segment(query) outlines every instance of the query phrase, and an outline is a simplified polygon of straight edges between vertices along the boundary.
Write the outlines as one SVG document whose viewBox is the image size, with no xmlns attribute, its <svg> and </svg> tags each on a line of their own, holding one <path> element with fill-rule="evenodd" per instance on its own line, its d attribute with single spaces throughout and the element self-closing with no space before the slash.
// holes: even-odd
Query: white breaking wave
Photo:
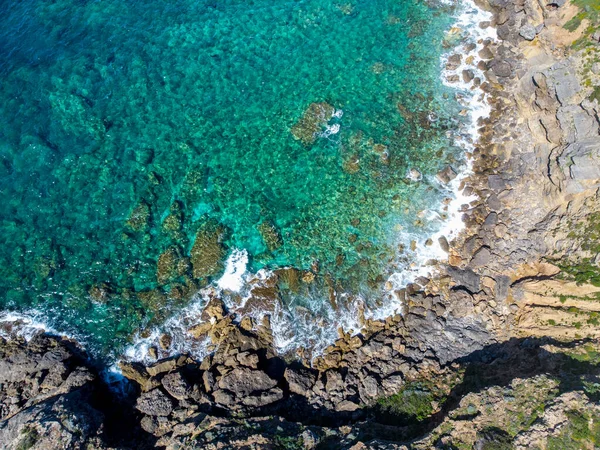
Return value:
<svg viewBox="0 0 600 450">
<path fill-rule="evenodd" d="M 481 28 L 478 24 L 492 20 L 492 14 L 477 7 L 472 0 L 461 0 L 456 4 L 460 5 L 461 11 L 448 35 L 457 34 L 461 43 L 452 51 L 442 56 L 440 62 L 443 68 L 441 77 L 444 84 L 457 90 L 459 103 L 464 106 L 467 119 L 453 137 L 456 146 L 463 148 L 468 157 L 472 153 L 479 138 L 479 121 L 489 116 L 491 109 L 484 92 L 474 86 L 473 81 L 465 82 L 462 77 L 463 70 L 473 71 L 473 76 L 485 80 L 483 72 L 477 67 L 478 53 L 483 47 L 486 40 L 493 40 L 497 39 L 495 27 Z M 443 186 L 436 177 L 427 178 L 429 183 L 447 191 L 451 200 L 446 207 L 443 220 L 438 211 L 430 210 L 425 218 L 440 221 L 440 228 L 431 236 L 407 236 L 407 242 L 413 238 L 416 242 L 416 247 L 413 253 L 414 261 L 408 268 L 392 275 L 388 280 L 391 293 L 414 281 L 419 277 L 429 277 L 434 274 L 435 268 L 426 263 L 430 261 L 447 261 L 448 256 L 440 243 L 440 238 L 445 238 L 449 241 L 458 236 L 466 227 L 462 219 L 462 207 L 476 200 L 477 196 L 464 194 L 462 187 L 464 180 L 472 175 L 472 159 L 467 157 L 465 166 L 447 186 Z M 462 54 L 462 61 L 458 68 L 452 71 L 445 69 L 449 57 L 456 52 Z M 395 311 L 391 305 L 374 314 L 381 318 L 381 311 L 388 313 Z M 450 83 L 447 78 L 452 75 L 459 75 L 459 82 Z M 395 305 L 400 306 L 400 300 L 396 299 Z"/>
<path fill-rule="evenodd" d="M 217 281 L 217 285 L 220 289 L 232 292 L 240 292 L 245 283 L 245 277 L 248 260 L 248 254 L 246 250 L 236 250 L 231 253 L 226 262 L 226 265 L 224 273 L 221 278 Z"/>
<path fill-rule="evenodd" d="M 63 333 L 60 333 L 47 325 L 41 317 L 42 313 L 34 310 L 30 310 L 22 313 L 8 312 L 0 313 L 0 336 L 6 339 L 10 339 L 14 336 L 21 336 L 27 341 L 37 334 L 44 331 L 50 333 L 63 336 L 67 336 Z"/>
</svg>

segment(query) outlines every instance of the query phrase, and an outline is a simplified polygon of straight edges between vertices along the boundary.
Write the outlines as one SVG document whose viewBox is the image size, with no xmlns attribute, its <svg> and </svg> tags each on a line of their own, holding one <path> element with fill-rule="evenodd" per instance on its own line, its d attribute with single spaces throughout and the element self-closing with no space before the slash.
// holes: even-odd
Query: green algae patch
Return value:
<svg viewBox="0 0 600 450">
<path fill-rule="evenodd" d="M 149 226 L 150 216 L 150 207 L 147 202 L 143 201 L 138 205 L 134 208 L 131 214 L 126 223 L 127 227 L 134 231 L 141 231 L 145 229 Z"/>
<path fill-rule="evenodd" d="M 557 436 L 549 436 L 547 443 L 546 450 L 578 450 L 584 448 L 596 448 L 600 443 L 600 416 L 594 412 L 575 410 L 566 411 L 567 420 L 567 424 L 563 426 L 560 432 Z"/>
<path fill-rule="evenodd" d="M 416 386 L 407 387 L 403 389 L 398 393 L 390 397 L 380 400 L 378 403 L 381 413 L 389 417 L 397 417 L 400 423 L 405 422 L 409 423 L 415 421 L 420 422 L 432 415 L 434 410 L 432 404 L 434 397 L 430 391 L 415 385 Z"/>
<path fill-rule="evenodd" d="M 328 121 L 332 118 L 335 111 L 335 108 L 327 103 L 311 103 L 297 123 L 292 127 L 291 132 L 295 139 L 299 140 L 305 145 L 312 145 L 315 141 L 319 132 L 323 131 L 324 128 Z"/>
<path fill-rule="evenodd" d="M 258 226 L 258 230 L 268 250 L 272 252 L 276 250 L 282 246 L 283 242 L 280 234 L 274 223 L 270 221 L 264 221 Z"/>
<path fill-rule="evenodd" d="M 205 279 L 216 276 L 223 270 L 226 253 L 226 248 L 223 243 L 226 235 L 226 229 L 221 225 L 211 220 L 201 228 L 196 235 L 194 243 L 190 253 L 193 276 L 198 279 Z"/>
</svg>

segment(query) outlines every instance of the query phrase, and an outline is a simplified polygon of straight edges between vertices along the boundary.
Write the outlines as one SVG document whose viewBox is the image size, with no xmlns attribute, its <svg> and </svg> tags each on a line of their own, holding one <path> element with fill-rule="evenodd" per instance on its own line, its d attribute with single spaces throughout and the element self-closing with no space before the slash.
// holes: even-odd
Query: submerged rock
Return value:
<svg viewBox="0 0 600 450">
<path fill-rule="evenodd" d="M 311 103 L 299 121 L 292 127 L 291 132 L 295 139 L 299 140 L 305 145 L 312 145 L 315 141 L 319 132 L 323 129 L 326 124 L 331 118 L 335 112 L 335 108 L 327 103 L 323 102 L 321 103 Z"/>
<path fill-rule="evenodd" d="M 142 200 L 133 210 L 130 215 L 126 223 L 127 226 L 134 231 L 141 231 L 145 229 L 149 226 L 150 218 L 150 206 L 146 201 Z"/>
<path fill-rule="evenodd" d="M 271 220 L 266 220 L 261 223 L 258 227 L 258 231 L 259 231 L 264 242 L 270 252 L 277 250 L 283 243 L 280 233 L 275 224 Z"/>
<path fill-rule="evenodd" d="M 193 271 L 194 278 L 203 279 L 217 275 L 223 270 L 226 253 L 226 248 L 223 243 L 226 232 L 225 228 L 216 222 L 211 221 L 201 228 L 197 234 L 190 255 Z"/>
</svg>

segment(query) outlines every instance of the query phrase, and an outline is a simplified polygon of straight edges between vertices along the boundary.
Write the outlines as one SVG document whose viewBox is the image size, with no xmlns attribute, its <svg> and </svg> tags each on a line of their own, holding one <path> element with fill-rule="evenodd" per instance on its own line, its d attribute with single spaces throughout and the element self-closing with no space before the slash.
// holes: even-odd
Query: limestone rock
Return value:
<svg viewBox="0 0 600 450">
<path fill-rule="evenodd" d="M 237 367 L 225 375 L 219 380 L 218 384 L 220 388 L 235 393 L 236 396 L 243 397 L 255 392 L 269 390 L 277 385 L 277 381 L 271 378 L 264 372 L 244 367 Z"/>
<path fill-rule="evenodd" d="M 520 27 L 519 32 L 520 36 L 529 41 L 530 41 L 534 40 L 537 34 L 537 32 L 536 28 L 532 25 L 528 23 Z"/>
<path fill-rule="evenodd" d="M 174 405 L 171 399 L 158 388 L 141 394 L 136 403 L 136 408 L 143 413 L 152 416 L 168 416 L 173 411 Z"/>
<path fill-rule="evenodd" d="M 296 369 L 291 367 L 287 367 L 284 373 L 284 377 L 288 384 L 291 392 L 299 395 L 306 396 L 308 392 L 310 392 L 316 381 L 316 374 L 307 369 Z"/>
</svg>

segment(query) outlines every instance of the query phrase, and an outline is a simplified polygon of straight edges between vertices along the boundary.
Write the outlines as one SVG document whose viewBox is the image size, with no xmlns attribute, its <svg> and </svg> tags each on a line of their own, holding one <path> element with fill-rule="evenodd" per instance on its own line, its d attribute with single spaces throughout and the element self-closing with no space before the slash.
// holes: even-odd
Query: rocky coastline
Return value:
<svg viewBox="0 0 600 450">
<path fill-rule="evenodd" d="M 473 155 L 473 173 L 464 186 L 479 199 L 463 208 L 466 231 L 449 245 L 449 257 L 436 278 L 422 279 L 397 294 L 403 297 L 403 313 L 383 321 L 368 321 L 361 335 L 340 334 L 339 340 L 311 363 L 308 353 L 292 361 L 281 358 L 273 349 L 268 320 L 256 328 L 244 321 L 237 325 L 217 297 L 203 311 L 205 321 L 194 333 L 211 338 L 215 353 L 198 362 L 183 354 L 148 365 L 122 361 L 121 372 L 131 381 L 129 391 L 119 395 L 108 388 L 96 368 L 74 341 L 41 333 L 27 341 L 23 339 L 0 340 L 0 448 L 14 449 L 93 448 L 133 448 L 202 449 L 253 448 L 298 449 L 561 448 L 561 439 L 576 439 L 582 449 L 600 445 L 600 408 L 597 403 L 600 386 L 600 267 L 600 232 L 596 227 L 600 212 L 600 124 L 599 120 L 600 50 L 596 9 L 583 10 L 579 1 L 489 0 L 480 3 L 495 16 L 490 26 L 496 27 L 499 40 L 487 42 L 477 64 L 486 75 L 473 86 L 491 95 L 492 115 L 481 125 L 480 138 Z"/>
</svg>

